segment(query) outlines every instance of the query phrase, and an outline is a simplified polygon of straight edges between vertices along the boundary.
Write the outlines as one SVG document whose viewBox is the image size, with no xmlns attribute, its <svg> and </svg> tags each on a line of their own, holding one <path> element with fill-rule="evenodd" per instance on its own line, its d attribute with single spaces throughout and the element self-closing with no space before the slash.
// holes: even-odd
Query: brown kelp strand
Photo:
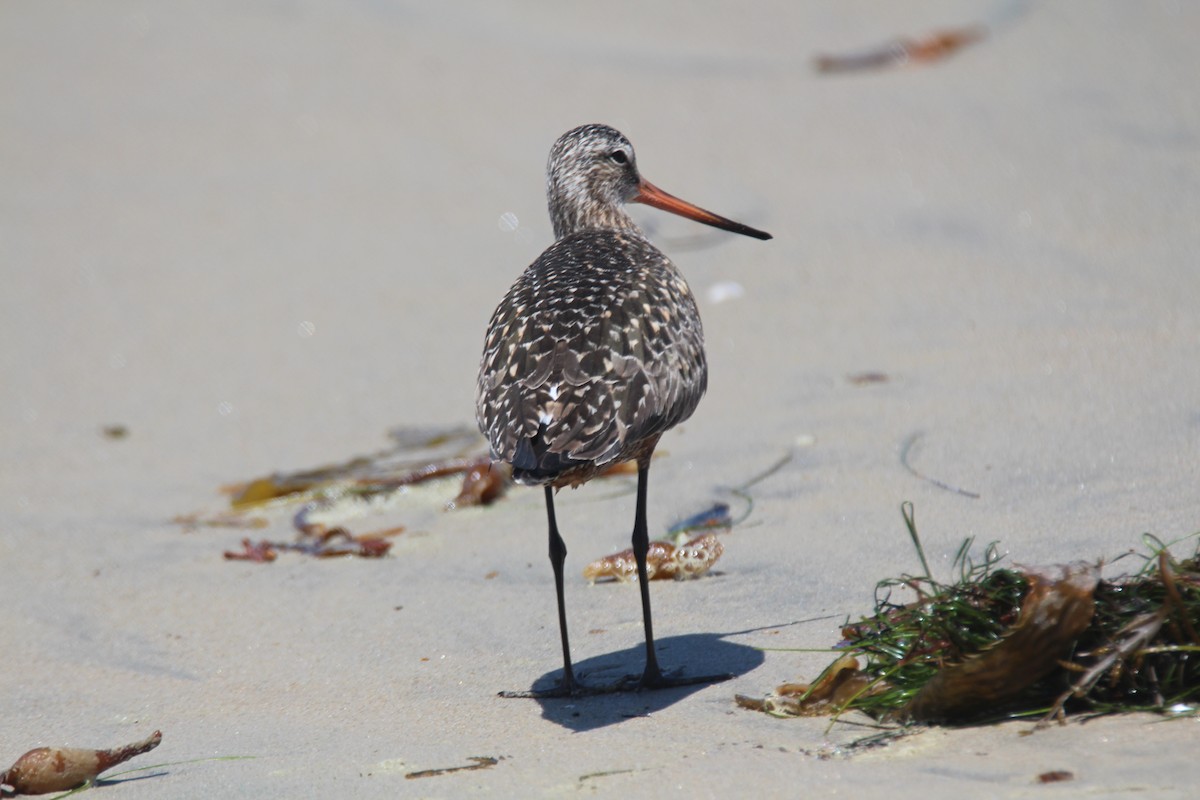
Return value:
<svg viewBox="0 0 1200 800">
<path fill-rule="evenodd" d="M 405 779 L 417 779 L 435 777 L 466 771 L 472 771 L 491 768 L 504 759 L 504 757 L 486 757 L 474 756 L 467 759 L 472 763 L 466 765 L 429 769 L 410 772 L 405 774 Z"/>
<path fill-rule="evenodd" d="M 463 425 L 446 428 L 422 428 L 398 429 L 390 434 L 394 443 L 390 448 L 313 469 L 282 471 L 226 487 L 224 491 L 231 496 L 230 503 L 234 510 L 243 511 L 279 501 L 303 502 L 330 490 L 369 492 L 412 485 L 467 471 L 483 457 L 483 442 L 477 433 Z"/>
<path fill-rule="evenodd" d="M 475 461 L 465 472 L 460 492 L 446 507 L 450 509 L 482 505 L 489 505 L 502 496 L 512 482 L 511 478 L 512 470 L 511 465 L 503 462 L 493 462 L 486 457 Z"/>
<path fill-rule="evenodd" d="M 341 527 L 327 528 L 315 525 L 304 532 L 298 542 L 280 542 L 265 540 L 254 542 L 248 538 L 242 539 L 242 551 L 225 551 L 224 559 L 268 563 L 275 561 L 279 552 L 293 552 L 318 558 L 330 558 L 348 556 L 367 558 L 379 558 L 385 556 L 391 548 L 389 538 L 401 534 L 405 530 L 402 526 L 362 535 L 355 535 Z"/>
<path fill-rule="evenodd" d="M 968 45 L 981 41 L 986 35 L 985 29 L 976 26 L 934 32 L 919 39 L 897 38 L 867 50 L 856 53 L 816 56 L 815 67 L 819 73 L 853 72 L 885 69 L 914 64 L 926 64 L 945 59 Z"/>
<path fill-rule="evenodd" d="M 161 741 L 162 733 L 157 731 L 142 741 L 122 747 L 107 750 L 60 747 L 42 747 L 31 750 L 23 755 L 9 768 L 0 774 L 0 792 L 4 796 L 42 794 L 73 789 L 92 782 L 103 772 L 136 756 L 154 749 Z"/>
</svg>

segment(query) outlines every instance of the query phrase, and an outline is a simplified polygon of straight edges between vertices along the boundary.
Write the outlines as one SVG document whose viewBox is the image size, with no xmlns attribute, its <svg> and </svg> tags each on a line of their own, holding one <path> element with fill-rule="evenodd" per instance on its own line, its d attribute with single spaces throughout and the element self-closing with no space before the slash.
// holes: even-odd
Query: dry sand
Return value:
<svg viewBox="0 0 1200 800">
<path fill-rule="evenodd" d="M 1028 723 L 928 732 L 852 758 L 817 758 L 865 732 L 820 720 L 784 721 L 735 708 L 732 697 L 819 672 L 828 655 L 754 649 L 829 647 L 843 618 L 868 612 L 875 580 L 917 566 L 897 508 L 911 499 L 935 569 L 945 570 L 963 537 L 999 541 L 1014 561 L 1031 564 L 1119 555 L 1149 530 L 1166 539 L 1200 530 L 1200 49 L 1200 5 L 1180 2 L 962 3 L 592 4 L 225 2 L 5 2 L 0 8 L 0 559 L 3 569 L 0 762 L 38 744 L 117 745 L 162 729 L 163 746 L 129 766 L 236 755 L 253 759 L 177 764 L 102 791 L 111 797 L 704 796 L 1192 796 L 1198 723 L 1130 715 L 1021 735 Z M 389 559 L 318 561 L 287 554 L 270 566 L 222 561 L 240 531 L 180 532 L 174 514 L 221 509 L 220 484 L 374 451 L 392 426 L 469 424 L 483 326 L 504 289 L 550 240 L 541 183 L 545 155 L 558 133 L 597 120 L 628 133 L 647 177 L 672 192 L 776 235 L 769 244 L 723 235 L 645 208 L 635 211 L 699 294 L 710 348 L 710 393 L 693 419 L 664 438 L 651 483 L 651 529 L 698 509 L 790 450 L 795 460 L 757 487 L 753 517 L 730 535 L 715 578 L 652 587 L 664 663 L 738 671 L 733 682 L 692 690 L 542 704 L 496 698 L 554 672 L 559 659 L 540 493 L 521 489 L 490 510 L 438 511 L 452 484 L 422 490 L 363 527 L 409 524 Z M 587 586 L 577 574 L 588 559 L 625 546 L 633 507 L 626 482 L 560 494 L 560 520 L 571 551 L 568 601 L 578 662 L 639 668 L 640 610 L 632 586 Z M 988 25 L 989 39 L 940 64 L 852 76 L 816 76 L 811 57 L 966 24 Z M 974 500 L 913 477 L 898 460 L 903 442 L 922 432 L 911 459 L 921 472 L 980 494 Z M 493 768 L 412 780 L 407 772 L 468 764 L 475 756 L 502 758 Z M 745 294 L 715 304 L 708 289 L 737 280 Z M 1074 781 L 1039 788 L 1037 774 L 1069 769 Z M 848 375 L 881 371 L 887 382 L 857 386 Z M 121 441 L 100 433 L 114 423 L 129 428 Z M 285 517 L 264 535 L 290 536 Z"/>
</svg>

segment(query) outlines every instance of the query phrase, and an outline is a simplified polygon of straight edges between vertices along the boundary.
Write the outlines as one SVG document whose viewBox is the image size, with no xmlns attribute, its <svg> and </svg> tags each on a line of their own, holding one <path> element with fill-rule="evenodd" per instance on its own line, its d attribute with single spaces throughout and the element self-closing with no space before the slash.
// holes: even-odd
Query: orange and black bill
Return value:
<svg viewBox="0 0 1200 800">
<path fill-rule="evenodd" d="M 658 188 L 644 179 L 640 180 L 638 193 L 631 201 L 648 205 L 715 227 L 762 240 L 772 239 L 772 235 L 728 219 L 691 204 Z"/>
</svg>

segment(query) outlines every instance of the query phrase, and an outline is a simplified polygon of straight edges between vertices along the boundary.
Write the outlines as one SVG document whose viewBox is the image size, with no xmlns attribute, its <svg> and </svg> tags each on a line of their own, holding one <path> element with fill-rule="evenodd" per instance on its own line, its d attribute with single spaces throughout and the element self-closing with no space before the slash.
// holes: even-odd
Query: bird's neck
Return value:
<svg viewBox="0 0 1200 800">
<path fill-rule="evenodd" d="M 612 230 L 632 232 L 641 235 L 641 231 L 620 202 L 588 196 L 583 186 L 573 185 L 564 186 L 551 184 L 547 189 L 548 203 L 556 241 L 577 232 L 592 230 Z"/>
</svg>

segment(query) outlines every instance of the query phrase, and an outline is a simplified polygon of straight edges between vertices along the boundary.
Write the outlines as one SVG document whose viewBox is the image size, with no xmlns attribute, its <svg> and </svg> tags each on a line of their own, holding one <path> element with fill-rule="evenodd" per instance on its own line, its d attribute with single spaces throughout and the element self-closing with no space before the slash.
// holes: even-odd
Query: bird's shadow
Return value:
<svg viewBox="0 0 1200 800">
<path fill-rule="evenodd" d="M 570 697 L 534 698 L 542 707 L 543 718 L 576 732 L 591 730 L 649 715 L 668 707 L 713 683 L 700 684 L 652 690 L 628 691 Z M 682 635 L 658 639 L 656 647 L 660 663 L 668 674 L 681 669 L 681 677 L 705 674 L 727 674 L 735 678 L 759 666 L 765 659 L 761 650 L 725 641 L 720 633 Z M 626 675 L 639 675 L 644 665 L 644 645 L 640 643 L 628 649 L 587 659 L 574 665 L 577 678 L 586 686 L 612 685 Z M 534 692 L 554 689 L 562 676 L 561 668 L 539 677 L 531 687 Z"/>
</svg>

